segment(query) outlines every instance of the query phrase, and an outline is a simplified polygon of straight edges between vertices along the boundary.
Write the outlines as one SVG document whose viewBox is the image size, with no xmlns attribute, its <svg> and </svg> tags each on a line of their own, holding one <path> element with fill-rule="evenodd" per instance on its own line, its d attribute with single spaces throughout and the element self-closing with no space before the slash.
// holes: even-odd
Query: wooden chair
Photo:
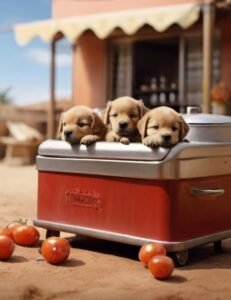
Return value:
<svg viewBox="0 0 231 300">
<path fill-rule="evenodd" d="M 0 137 L 0 143 L 6 147 L 4 161 L 9 164 L 21 164 L 19 165 L 31 164 L 35 162 L 37 151 L 39 145 L 43 140 L 42 136 L 35 128 L 31 127 L 26 124 L 22 122 L 16 122 L 8 121 L 6 124 L 9 131 L 9 136 Z"/>
</svg>

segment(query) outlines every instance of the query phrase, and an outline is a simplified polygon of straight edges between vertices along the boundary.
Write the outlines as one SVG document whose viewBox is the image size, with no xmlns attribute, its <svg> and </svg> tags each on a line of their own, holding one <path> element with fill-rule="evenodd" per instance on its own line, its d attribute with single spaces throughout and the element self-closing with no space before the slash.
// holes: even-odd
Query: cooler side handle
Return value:
<svg viewBox="0 0 231 300">
<path fill-rule="evenodd" d="M 194 187 L 190 189 L 190 195 L 195 196 L 206 196 L 204 195 L 218 196 L 223 195 L 225 192 L 225 190 L 221 188 L 194 188 Z"/>
</svg>

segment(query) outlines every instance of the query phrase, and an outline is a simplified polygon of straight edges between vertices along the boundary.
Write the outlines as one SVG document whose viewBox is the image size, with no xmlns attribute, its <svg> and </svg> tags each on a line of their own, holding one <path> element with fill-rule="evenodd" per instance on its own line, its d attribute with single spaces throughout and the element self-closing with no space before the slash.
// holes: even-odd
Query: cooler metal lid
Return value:
<svg viewBox="0 0 231 300">
<path fill-rule="evenodd" d="M 214 114 L 213 114 L 193 113 L 191 114 L 184 114 L 183 116 L 186 122 L 191 125 L 230 125 L 231 127 L 231 116 L 218 115 Z"/>
<path fill-rule="evenodd" d="M 212 176 L 231 175 L 231 143 L 180 143 L 170 149 L 165 149 L 159 148 L 152 150 L 140 144 L 123 145 L 119 143 L 109 143 L 99 142 L 89 147 L 83 146 L 77 146 L 71 147 L 68 143 L 59 141 L 47 141 L 41 145 L 37 159 L 37 170 L 51 172 L 79 174 L 110 176 L 116 177 L 166 180 L 177 179 L 196 178 Z M 116 149 L 97 152 L 98 147 L 104 147 L 99 149 L 105 150 L 106 144 L 111 147 L 116 146 L 118 150 L 125 149 L 125 152 L 120 151 L 120 153 L 116 152 L 113 158 L 113 154 Z M 163 153 L 157 157 L 156 154 Z M 67 151 L 62 151 L 65 147 Z M 83 156 L 78 156 L 80 152 Z M 78 154 L 79 147 L 81 150 Z M 136 151 L 140 148 L 140 152 Z M 95 154 L 91 154 L 92 150 Z"/>
<path fill-rule="evenodd" d="M 161 161 L 167 156 L 170 151 L 170 148 L 157 147 L 153 149 L 143 145 L 142 143 L 132 143 L 132 148 L 128 145 L 124 145 L 120 143 L 100 142 L 95 143 L 89 146 L 81 145 L 72 145 L 67 142 L 58 140 L 47 140 L 39 145 L 38 154 L 42 156 L 48 157 L 73 158 L 104 159 L 123 160 Z"/>
</svg>

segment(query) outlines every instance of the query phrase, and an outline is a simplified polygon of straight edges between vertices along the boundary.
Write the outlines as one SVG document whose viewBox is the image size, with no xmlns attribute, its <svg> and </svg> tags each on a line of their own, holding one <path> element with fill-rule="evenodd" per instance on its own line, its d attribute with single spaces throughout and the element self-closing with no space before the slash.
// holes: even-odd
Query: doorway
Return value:
<svg viewBox="0 0 231 300">
<path fill-rule="evenodd" d="M 178 98 L 178 68 L 179 64 L 178 60 L 179 54 L 179 45 L 178 38 L 174 38 L 170 39 L 163 39 L 148 41 L 143 41 L 135 42 L 133 46 L 133 97 L 143 99 L 146 106 L 151 108 L 160 105 L 177 106 Z"/>
</svg>

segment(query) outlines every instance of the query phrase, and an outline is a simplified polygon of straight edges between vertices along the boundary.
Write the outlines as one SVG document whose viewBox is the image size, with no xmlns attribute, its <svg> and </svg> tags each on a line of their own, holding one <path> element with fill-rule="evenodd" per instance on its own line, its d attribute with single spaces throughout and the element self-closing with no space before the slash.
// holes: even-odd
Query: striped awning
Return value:
<svg viewBox="0 0 231 300">
<path fill-rule="evenodd" d="M 151 26 L 156 31 L 161 32 L 167 29 L 172 25 L 177 24 L 184 29 L 186 29 L 198 20 L 200 13 L 200 4 L 190 3 L 192 4 L 186 4 L 136 9 L 91 15 L 87 15 L 67 18 L 63 19 L 55 19 L 15 25 L 14 29 L 16 41 L 20 45 L 24 45 L 30 42 L 35 37 L 39 37 L 46 42 L 51 41 L 56 34 L 60 31 L 70 42 L 74 42 L 77 39 L 87 30 L 93 31 L 99 39 L 107 38 L 115 28 L 120 28 L 125 34 L 130 35 L 135 34 L 142 26 L 147 25 Z"/>
</svg>

